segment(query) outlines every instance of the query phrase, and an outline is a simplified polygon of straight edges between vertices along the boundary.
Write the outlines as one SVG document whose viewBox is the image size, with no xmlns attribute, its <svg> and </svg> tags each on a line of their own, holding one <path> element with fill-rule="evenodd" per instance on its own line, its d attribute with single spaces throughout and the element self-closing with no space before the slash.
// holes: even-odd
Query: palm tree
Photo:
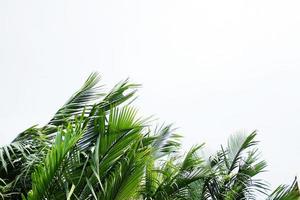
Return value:
<svg viewBox="0 0 300 200">
<path fill-rule="evenodd" d="M 139 117 L 136 109 L 129 105 L 135 97 L 136 91 L 139 85 L 130 83 L 126 80 L 119 83 L 109 92 L 105 93 L 102 86 L 97 86 L 100 79 L 98 73 L 92 73 L 84 84 L 62 107 L 46 125 L 40 127 L 36 126 L 31 127 L 18 135 L 10 144 L 0 148 L 0 199 L 25 199 L 30 200 L 51 199 L 84 200 L 88 199 L 119 200 L 129 200 L 208 199 L 226 200 L 237 199 L 255 199 L 260 193 L 270 200 L 289 200 L 298 199 L 299 193 L 296 180 L 291 186 L 280 186 L 268 196 L 268 188 L 265 182 L 256 178 L 258 174 L 265 170 L 266 164 L 263 160 L 259 161 L 254 132 L 247 136 L 237 135 L 231 137 L 226 148 L 223 148 L 208 160 L 201 157 L 199 153 L 203 145 L 194 146 L 186 153 L 182 153 L 180 141 L 181 137 L 171 125 L 152 125 L 153 119 Z"/>
</svg>

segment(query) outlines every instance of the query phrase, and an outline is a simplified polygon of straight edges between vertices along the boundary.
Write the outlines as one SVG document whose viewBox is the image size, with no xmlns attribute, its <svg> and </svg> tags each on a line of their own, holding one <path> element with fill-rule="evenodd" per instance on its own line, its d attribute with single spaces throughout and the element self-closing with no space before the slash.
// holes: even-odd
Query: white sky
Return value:
<svg viewBox="0 0 300 200">
<path fill-rule="evenodd" d="M 71 0 L 67 1 L 55 0 L 49 1 L 35 0 L 20 1 L 10 0 L 0 0 L 0 107 L 1 113 L 0 144 L 7 143 L 23 130 L 35 124 L 44 124 L 53 114 L 83 82 L 90 72 L 97 71 L 103 74 L 103 82 L 110 86 L 120 80 L 130 76 L 133 81 L 143 84 L 137 104 L 144 115 L 154 114 L 164 122 L 174 122 L 185 137 L 185 146 L 204 142 L 211 153 L 233 133 L 239 130 L 259 130 L 259 138 L 263 157 L 268 161 L 270 171 L 264 175 L 274 185 L 291 182 L 296 174 L 300 172 L 300 150 L 299 146 L 300 116 L 300 11 L 300 1 L 252 0 L 205 1 L 201 0 L 161 0 L 79 1 Z"/>
</svg>

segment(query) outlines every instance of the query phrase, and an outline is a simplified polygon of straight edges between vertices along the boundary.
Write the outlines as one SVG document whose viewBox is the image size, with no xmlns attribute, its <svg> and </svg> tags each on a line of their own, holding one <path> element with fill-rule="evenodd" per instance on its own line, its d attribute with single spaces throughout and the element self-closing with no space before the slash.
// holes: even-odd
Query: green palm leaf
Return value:
<svg viewBox="0 0 300 200">
<path fill-rule="evenodd" d="M 300 194 L 297 180 L 297 176 L 291 186 L 283 185 L 280 186 L 276 188 L 274 192 L 269 196 L 267 200 L 299 200 L 300 198 Z"/>
<path fill-rule="evenodd" d="M 52 195 L 49 189 L 54 181 L 56 175 L 57 175 L 58 171 L 63 164 L 67 156 L 78 141 L 82 135 L 82 130 L 81 123 L 77 123 L 74 128 L 70 123 L 66 130 L 59 131 L 55 139 L 55 143 L 51 149 L 48 153 L 43 163 L 40 164 L 32 175 L 32 190 L 28 194 L 27 200 L 33 200 L 48 199 L 47 197 Z"/>
</svg>

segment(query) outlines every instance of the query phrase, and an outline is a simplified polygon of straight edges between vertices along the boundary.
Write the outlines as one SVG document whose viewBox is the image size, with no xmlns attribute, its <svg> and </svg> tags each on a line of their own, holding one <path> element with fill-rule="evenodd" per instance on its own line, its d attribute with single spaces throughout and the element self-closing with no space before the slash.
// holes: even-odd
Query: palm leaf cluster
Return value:
<svg viewBox="0 0 300 200">
<path fill-rule="evenodd" d="M 103 200 L 189 200 L 225 200 L 256 199 L 260 197 L 270 200 L 295 200 L 299 198 L 299 192 L 296 179 L 291 186 L 281 185 L 274 192 L 270 192 L 265 181 L 259 179 L 257 175 L 264 171 L 266 167 L 266 162 L 260 159 L 255 138 L 256 132 L 246 135 L 241 134 L 230 137 L 226 147 L 221 146 L 220 150 L 206 160 L 200 153 L 203 145 L 196 145 L 186 152 L 182 152 L 180 140 L 181 137 L 171 125 L 152 125 L 152 119 L 139 117 L 136 109 L 129 105 L 135 97 L 136 91 L 139 85 L 130 83 L 126 80 L 119 83 L 109 92 L 104 92 L 103 87 L 98 85 L 100 78 L 97 73 L 92 73 L 84 84 L 56 113 L 49 123 L 41 127 L 33 126 L 21 133 L 9 144 L 0 148 L 0 199 L 47 200 L 53 199 L 82 200 L 98 199 Z"/>
</svg>

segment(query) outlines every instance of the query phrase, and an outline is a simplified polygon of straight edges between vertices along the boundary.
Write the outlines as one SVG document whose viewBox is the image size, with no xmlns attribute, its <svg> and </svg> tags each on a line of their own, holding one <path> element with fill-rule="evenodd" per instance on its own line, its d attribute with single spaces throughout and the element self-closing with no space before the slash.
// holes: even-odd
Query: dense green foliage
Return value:
<svg viewBox="0 0 300 200">
<path fill-rule="evenodd" d="M 45 126 L 40 127 L 34 126 L 21 133 L 10 144 L 0 148 L 0 199 L 25 199 L 29 200 L 54 199 L 81 200 L 90 199 L 113 200 L 177 200 L 185 199 L 198 200 L 231 200 L 254 199 L 283 200 L 295 200 L 299 198 L 299 193 L 296 180 L 291 186 L 279 186 L 274 192 L 270 192 L 265 181 L 256 176 L 265 170 L 267 162 L 260 160 L 257 148 L 256 132 L 246 135 L 234 135 L 230 137 L 226 146 L 221 146 L 220 150 L 207 159 L 203 158 L 200 153 L 203 145 L 194 146 L 186 153 L 182 153 L 180 141 L 181 137 L 171 125 L 153 125 L 152 118 L 144 118 L 137 116 L 137 110 L 129 105 L 135 97 L 136 88 L 140 85 L 130 84 L 127 80 L 119 83 L 108 93 L 102 92 L 102 86 L 97 86 L 99 79 L 98 73 L 93 73 L 78 92 L 76 92 Z"/>
</svg>

